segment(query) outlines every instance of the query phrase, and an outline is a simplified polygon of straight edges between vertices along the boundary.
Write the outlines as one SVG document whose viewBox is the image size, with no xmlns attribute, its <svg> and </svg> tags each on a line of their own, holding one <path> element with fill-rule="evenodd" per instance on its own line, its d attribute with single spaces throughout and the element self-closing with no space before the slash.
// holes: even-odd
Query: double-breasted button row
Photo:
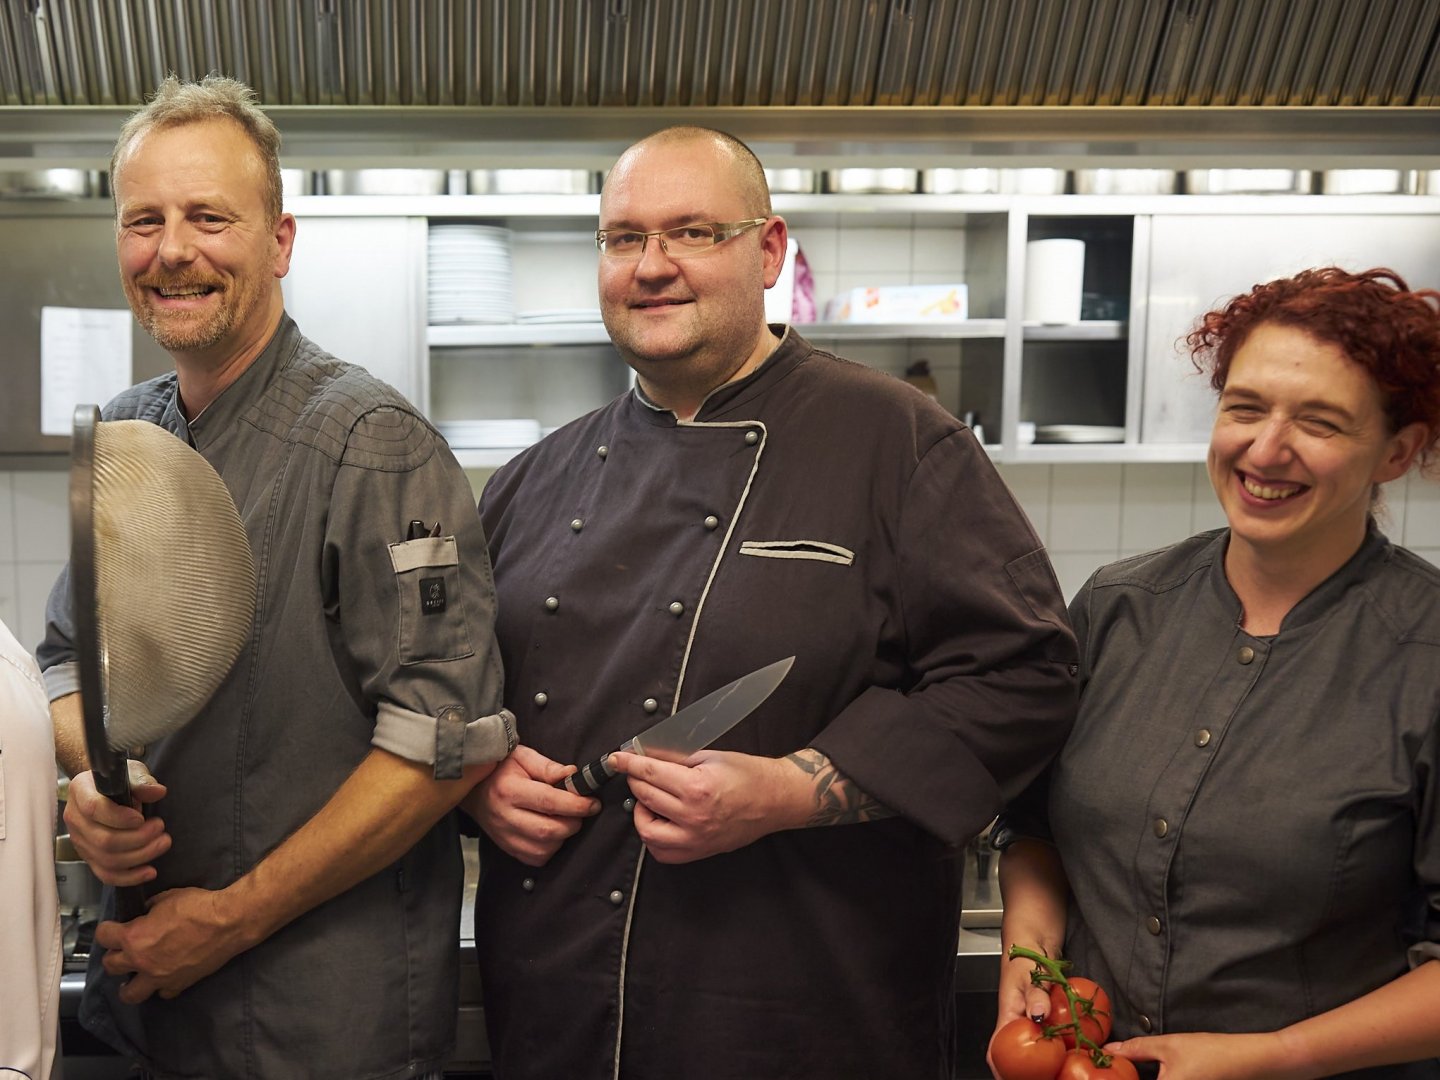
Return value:
<svg viewBox="0 0 1440 1080">
<path fill-rule="evenodd" d="M 549 612 L 554 612 L 558 610 L 560 603 L 557 596 L 548 596 L 544 602 L 544 608 Z"/>
<path fill-rule="evenodd" d="M 752 446 L 758 443 L 760 437 L 758 432 L 753 429 L 746 431 L 744 438 L 745 443 Z"/>
<path fill-rule="evenodd" d="M 642 703 L 642 708 L 645 713 L 649 714 L 653 714 L 659 709 L 659 701 L 653 697 L 648 697 Z"/>
</svg>

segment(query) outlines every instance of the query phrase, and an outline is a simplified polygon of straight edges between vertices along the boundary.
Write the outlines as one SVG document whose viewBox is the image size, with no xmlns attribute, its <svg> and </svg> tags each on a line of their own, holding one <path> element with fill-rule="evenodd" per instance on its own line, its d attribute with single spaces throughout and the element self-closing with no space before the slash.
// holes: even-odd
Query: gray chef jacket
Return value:
<svg viewBox="0 0 1440 1080">
<path fill-rule="evenodd" d="M 712 393 L 688 423 L 630 393 L 554 434 L 499 471 L 481 503 L 496 576 L 508 697 L 527 742 L 557 761 L 582 764 L 735 677 L 793 653 L 796 664 L 771 698 L 715 746 L 775 758 L 813 745 L 898 817 L 885 821 L 779 832 L 733 852 L 678 866 L 644 860 L 623 779 L 603 790 L 603 809 L 538 870 L 484 846 L 476 943 L 497 1075 L 506 1078 L 610 1078 L 931 1077 L 949 1077 L 963 844 L 1044 766 L 1067 732 L 1074 704 L 1075 649 L 1055 579 L 1039 541 L 969 430 L 901 380 L 816 350 L 793 331 L 757 371 Z"/>
<path fill-rule="evenodd" d="M 1039 783 L 1001 819 L 997 840 L 1054 835 L 1072 891 L 1065 947 L 1077 970 L 1106 986 L 1114 1003 L 1116 1036 L 1185 1031 L 1272 1031 L 1359 997 L 1440 951 L 1440 571 L 1376 532 L 1374 524 L 1355 557 L 1293 608 L 1274 637 L 1254 637 L 1239 626 L 1242 610 L 1222 568 L 1229 530 L 1214 531 L 1098 570 L 1069 607 L 1082 652 L 1082 700 L 1077 724 L 1048 781 Z M 1440 1063 L 1433 1061 L 1354 1074 L 1381 1077 L 1438 1077 Z"/>
<path fill-rule="evenodd" d="M 224 479 L 244 523 L 258 575 L 255 630 L 229 677 L 190 725 L 150 746 L 145 759 L 169 792 L 158 806 L 173 840 L 149 893 L 185 885 L 220 889 L 239 878 L 315 814 L 374 746 L 426 763 L 435 761 L 438 713 L 454 704 L 472 719 L 464 733 L 464 763 L 497 760 L 514 745 L 513 718 L 499 709 L 503 675 L 492 632 L 494 600 L 482 532 L 464 475 L 441 438 L 401 396 L 359 368 L 339 362 L 305 339 L 287 316 L 260 357 L 191 424 L 180 411 L 174 372 L 129 389 L 104 408 L 103 419 L 142 419 L 158 424 L 193 445 Z M 439 1066 L 452 1047 L 457 1005 L 458 918 L 463 871 L 453 814 L 445 817 L 399 862 L 297 919 L 169 1002 L 155 996 L 137 1009 L 118 1002 L 119 980 L 105 975 L 94 952 L 82 1012 L 87 1027 L 165 1076 L 299 1078 L 407 1077 Z M 62 575 L 49 600 L 47 637 L 38 654 L 52 699 L 78 689 L 67 576 Z M 421 614 L 421 577 L 445 581 L 444 610 Z M 441 524 L 443 537 L 405 542 L 409 519 Z"/>
</svg>

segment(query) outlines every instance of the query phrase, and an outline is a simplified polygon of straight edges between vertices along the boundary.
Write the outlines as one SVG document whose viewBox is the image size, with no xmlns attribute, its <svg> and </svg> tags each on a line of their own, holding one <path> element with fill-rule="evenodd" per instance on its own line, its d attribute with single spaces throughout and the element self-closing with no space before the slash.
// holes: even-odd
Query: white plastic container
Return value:
<svg viewBox="0 0 1440 1080">
<path fill-rule="evenodd" d="M 1079 239 L 1055 238 L 1027 242 L 1023 318 L 1025 322 L 1056 325 L 1080 322 L 1084 272 L 1085 242 Z"/>
</svg>

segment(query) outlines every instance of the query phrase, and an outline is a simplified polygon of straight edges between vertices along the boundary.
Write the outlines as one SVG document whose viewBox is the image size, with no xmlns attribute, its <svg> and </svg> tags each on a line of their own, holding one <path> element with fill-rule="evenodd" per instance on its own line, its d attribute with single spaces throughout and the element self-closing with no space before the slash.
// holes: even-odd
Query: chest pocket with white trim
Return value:
<svg viewBox="0 0 1440 1080">
<path fill-rule="evenodd" d="M 739 551 L 741 555 L 769 558 L 821 561 L 847 566 L 852 565 L 855 557 L 854 552 L 841 546 L 821 541 L 807 540 L 791 540 L 787 541 L 742 541 Z"/>
<path fill-rule="evenodd" d="M 473 654 L 461 595 L 458 552 L 455 537 L 448 536 L 418 539 L 389 545 L 389 549 L 399 596 L 399 619 L 398 632 L 399 660 L 403 664 L 450 660 Z"/>
</svg>

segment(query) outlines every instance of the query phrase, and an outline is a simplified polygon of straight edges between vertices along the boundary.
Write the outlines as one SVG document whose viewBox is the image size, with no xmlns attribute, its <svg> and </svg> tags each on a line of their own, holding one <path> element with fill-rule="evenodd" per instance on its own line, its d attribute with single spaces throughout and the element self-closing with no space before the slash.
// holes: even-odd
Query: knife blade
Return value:
<svg viewBox="0 0 1440 1080">
<path fill-rule="evenodd" d="M 796 658 L 789 656 L 738 678 L 685 707 L 623 743 L 618 750 L 644 755 L 683 758 L 713 743 L 766 700 L 786 677 Z M 608 752 L 555 785 L 576 794 L 588 796 L 596 794 L 617 773 L 608 765 Z"/>
</svg>

